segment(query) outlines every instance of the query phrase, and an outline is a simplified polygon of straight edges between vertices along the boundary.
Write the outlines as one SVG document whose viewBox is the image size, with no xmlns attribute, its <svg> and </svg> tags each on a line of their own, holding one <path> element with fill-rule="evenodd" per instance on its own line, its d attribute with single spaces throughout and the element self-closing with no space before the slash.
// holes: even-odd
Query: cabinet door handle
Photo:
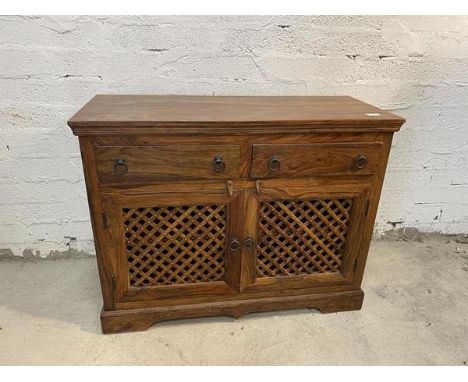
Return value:
<svg viewBox="0 0 468 382">
<path fill-rule="evenodd" d="M 224 159 L 220 155 L 216 155 L 213 161 L 213 170 L 216 172 L 222 172 L 224 171 L 226 166 L 225 163 Z"/>
<path fill-rule="evenodd" d="M 367 157 L 365 155 L 361 154 L 359 154 L 356 158 L 354 162 L 356 168 L 358 169 L 362 169 L 367 166 L 368 161 Z"/>
<path fill-rule="evenodd" d="M 271 157 L 268 163 L 268 167 L 270 171 L 277 171 L 280 169 L 281 165 L 279 158 L 275 155 Z"/>
<path fill-rule="evenodd" d="M 113 166 L 113 170 L 115 174 L 119 175 L 123 175 L 128 172 L 128 166 L 125 160 L 123 159 L 116 159 L 114 162 Z"/>
<path fill-rule="evenodd" d="M 254 242 L 253 238 L 249 236 L 250 237 L 246 237 L 244 241 L 244 246 L 247 248 L 245 249 L 251 250 L 254 246 Z"/>
<path fill-rule="evenodd" d="M 238 251 L 240 249 L 241 245 L 240 241 L 236 239 L 232 239 L 231 243 L 230 244 L 230 249 L 233 251 Z"/>
</svg>

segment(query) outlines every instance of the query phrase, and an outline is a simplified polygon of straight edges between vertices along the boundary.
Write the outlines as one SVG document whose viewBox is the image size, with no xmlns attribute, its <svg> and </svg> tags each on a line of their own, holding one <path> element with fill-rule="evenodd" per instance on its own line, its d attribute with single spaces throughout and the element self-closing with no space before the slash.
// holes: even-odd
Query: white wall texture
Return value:
<svg viewBox="0 0 468 382">
<path fill-rule="evenodd" d="M 244 95 L 350 95 L 402 115 L 409 121 L 395 137 L 376 224 L 376 232 L 380 233 L 395 227 L 414 227 L 427 232 L 468 233 L 468 17 L 361 17 L 357 16 L 285 17 L 5 17 L 0 17 L 0 253 L 20 255 L 35 253 L 45 257 L 52 252 L 73 249 L 93 252 L 92 237 L 78 143 L 65 122 L 96 93 L 147 94 Z"/>
</svg>

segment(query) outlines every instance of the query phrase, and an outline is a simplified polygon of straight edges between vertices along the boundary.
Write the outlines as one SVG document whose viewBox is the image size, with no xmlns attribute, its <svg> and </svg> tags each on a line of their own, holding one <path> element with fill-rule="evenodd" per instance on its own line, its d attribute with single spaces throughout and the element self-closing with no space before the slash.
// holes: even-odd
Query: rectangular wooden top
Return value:
<svg viewBox="0 0 468 382">
<path fill-rule="evenodd" d="M 405 122 L 403 118 L 348 96 L 160 96 L 138 95 L 97 95 L 92 99 L 67 122 L 76 135 L 119 132 L 117 128 L 122 128 L 129 132 L 133 130 L 141 133 L 148 132 L 156 128 L 196 128 L 230 127 L 295 126 L 338 128 L 361 128 L 396 131 Z"/>
</svg>

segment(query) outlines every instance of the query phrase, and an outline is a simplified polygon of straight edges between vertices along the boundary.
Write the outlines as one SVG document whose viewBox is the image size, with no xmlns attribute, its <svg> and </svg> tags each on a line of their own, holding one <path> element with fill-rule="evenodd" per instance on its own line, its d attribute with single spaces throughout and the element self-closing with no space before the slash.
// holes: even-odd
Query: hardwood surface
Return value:
<svg viewBox="0 0 468 382">
<path fill-rule="evenodd" d="M 68 124 L 73 128 L 87 126 L 91 128 L 102 126 L 196 126 L 200 129 L 210 125 L 235 125 L 240 128 L 250 125 L 265 126 L 278 125 L 285 126 L 302 124 L 323 126 L 329 124 L 335 125 L 370 126 L 377 128 L 385 126 L 393 126 L 396 131 L 405 120 L 384 110 L 347 96 L 268 96 L 258 97 L 240 96 L 234 97 L 212 96 L 155 96 L 133 95 L 97 95 L 69 120 Z"/>
<path fill-rule="evenodd" d="M 317 309 L 322 313 L 334 313 L 344 311 L 361 310 L 364 294 L 361 290 L 336 293 L 317 294 L 294 296 L 286 296 L 249 300 L 235 301 L 213 302 L 193 305 L 189 304 L 172 307 L 156 307 L 130 310 L 110 311 L 102 311 L 101 318 L 103 333 L 114 333 L 145 330 L 158 322 L 174 319 L 214 316 L 229 316 L 235 318 L 240 318 L 248 313 L 278 310 L 304 308 Z"/>
<path fill-rule="evenodd" d="M 253 144 L 252 164 L 250 176 L 254 178 L 281 177 L 299 177 L 321 175 L 364 174 L 373 174 L 378 170 L 380 163 L 382 144 L 375 143 L 329 144 Z M 358 167 L 357 163 L 359 156 L 365 157 L 362 167 Z M 278 168 L 270 168 L 273 159 L 277 164 Z"/>
<path fill-rule="evenodd" d="M 231 179 L 240 177 L 240 145 L 201 145 L 176 145 L 140 146 L 113 146 L 96 148 L 97 168 L 100 180 L 104 182 L 148 182 L 160 180 L 172 181 L 176 180 L 203 179 Z M 120 174 L 114 170 L 115 163 L 120 160 L 126 165 Z M 216 161 L 220 161 L 218 171 L 214 167 Z"/>
<path fill-rule="evenodd" d="M 104 333 L 144 329 L 161 320 L 216 315 L 230 315 L 237 317 L 250 312 L 310 306 L 324 312 L 360 309 L 363 297 L 360 287 L 394 131 L 399 129 L 404 119 L 348 97 L 233 97 L 97 96 L 68 122 L 75 134 L 79 135 L 104 305 L 101 320 Z M 362 116 L 368 112 L 380 115 Z"/>
<path fill-rule="evenodd" d="M 115 222 L 107 230 L 110 252 L 115 256 L 116 300 L 120 302 L 170 298 L 176 296 L 218 295 L 227 294 L 233 288 L 239 287 L 240 248 L 232 250 L 228 242 L 231 237 L 240 237 L 241 217 L 237 212 L 243 203 L 243 195 L 238 191 L 231 196 L 224 192 L 201 192 L 192 191 L 183 193 L 166 193 L 128 196 L 116 195 L 105 196 L 104 200 L 110 221 Z M 126 209 L 139 210 L 134 218 L 131 212 L 121 212 Z"/>
<path fill-rule="evenodd" d="M 252 237 L 255 244 L 253 250 L 244 254 L 244 263 L 243 292 L 271 291 L 310 287 L 326 284 L 352 283 L 354 273 L 354 261 L 358 257 L 361 240 L 361 230 L 366 222 L 366 205 L 370 197 L 371 184 L 362 179 L 357 185 L 342 178 L 340 184 L 327 184 L 327 179 L 323 179 L 320 188 L 313 187 L 318 183 L 303 179 L 281 183 L 262 181 L 261 189 L 248 193 L 246 215 L 244 222 L 245 237 Z"/>
</svg>

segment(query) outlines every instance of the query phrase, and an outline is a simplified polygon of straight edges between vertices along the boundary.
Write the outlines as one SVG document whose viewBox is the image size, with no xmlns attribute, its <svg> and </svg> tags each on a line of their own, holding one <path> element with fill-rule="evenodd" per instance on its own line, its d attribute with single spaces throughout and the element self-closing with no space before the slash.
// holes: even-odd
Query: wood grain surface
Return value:
<svg viewBox="0 0 468 382">
<path fill-rule="evenodd" d="M 316 144 L 253 144 L 252 163 L 250 174 L 251 178 L 283 177 L 299 177 L 319 175 L 364 174 L 374 174 L 379 168 L 382 151 L 382 144 L 374 142 L 361 144 L 357 143 L 342 144 L 338 143 Z M 356 162 L 359 156 L 364 156 L 367 162 L 363 168 L 357 167 Z M 278 169 L 270 169 L 269 164 L 274 157 L 279 165 Z"/>
<path fill-rule="evenodd" d="M 268 126 L 280 124 L 283 128 L 287 126 L 305 124 L 321 126 L 329 124 L 336 125 L 371 126 L 377 128 L 385 126 L 392 126 L 397 130 L 405 120 L 384 110 L 347 96 L 264 96 L 260 97 L 244 96 L 231 97 L 215 96 L 154 96 L 132 95 L 97 95 L 68 121 L 71 128 L 87 126 L 91 129 L 100 126 L 195 126 L 201 128 L 216 125 L 235 125 L 241 128 L 249 125 Z"/>
<path fill-rule="evenodd" d="M 404 119 L 350 97 L 211 97 L 177 96 L 96 96 L 68 122 L 79 137 L 104 305 L 101 320 L 104 333 L 146 329 L 160 320 L 217 315 L 241 316 L 250 312 L 303 307 L 316 308 L 323 312 L 359 309 L 364 295 L 360 288 L 393 135 L 401 126 Z"/>
<path fill-rule="evenodd" d="M 234 178 L 238 178 L 240 174 L 240 145 L 204 145 L 169 145 L 147 146 L 112 146 L 96 148 L 97 169 L 101 182 L 116 182 L 120 183 L 131 182 L 149 182 L 162 180 L 171 181 L 193 179 L 216 179 L 220 180 Z M 115 172 L 113 166 L 119 160 L 124 161 L 127 167 L 126 172 L 121 174 Z M 214 163 L 217 158 L 224 164 L 219 172 L 215 171 Z"/>
</svg>

